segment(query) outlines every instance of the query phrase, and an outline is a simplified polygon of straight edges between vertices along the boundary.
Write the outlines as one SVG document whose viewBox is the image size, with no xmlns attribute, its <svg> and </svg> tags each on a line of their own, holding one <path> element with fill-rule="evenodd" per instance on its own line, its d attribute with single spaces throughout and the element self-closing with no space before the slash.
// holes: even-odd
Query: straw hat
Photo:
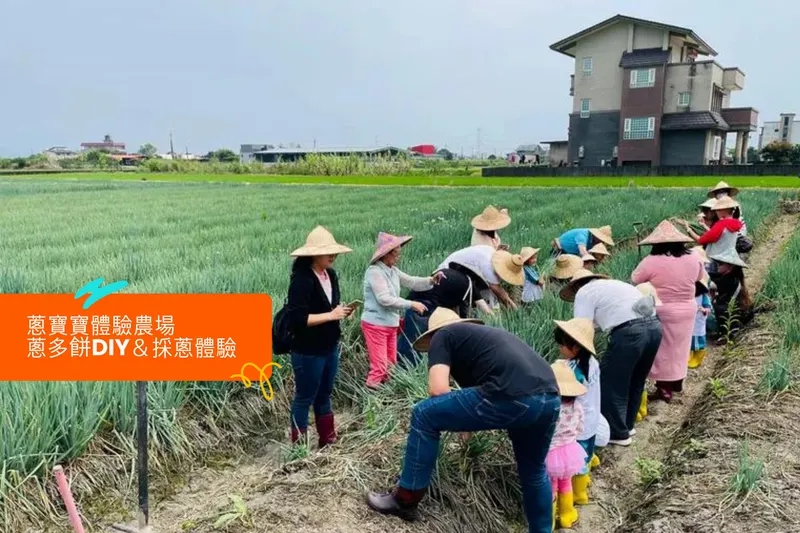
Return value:
<svg viewBox="0 0 800 533">
<path fill-rule="evenodd" d="M 606 225 L 599 228 L 589 228 L 590 233 L 598 239 L 605 244 L 609 246 L 613 246 L 614 242 L 612 238 L 612 229 L 610 225 Z"/>
<path fill-rule="evenodd" d="M 716 201 L 711 209 L 711 210 L 715 211 L 722 210 L 731 210 L 737 207 L 739 207 L 739 203 L 729 196 L 726 196 Z"/>
<path fill-rule="evenodd" d="M 580 257 L 569 254 L 560 254 L 555 261 L 555 269 L 551 276 L 560 280 L 569 280 L 576 272 L 582 268 L 583 262 Z"/>
<path fill-rule="evenodd" d="M 710 198 L 704 202 L 700 204 L 698 204 L 698 208 L 699 207 L 710 209 L 714 206 L 717 200 L 714 198 Z"/>
<path fill-rule="evenodd" d="M 581 257 L 581 259 L 584 263 L 584 265 L 587 261 L 592 262 L 597 262 L 597 260 L 592 254 L 588 253 L 587 254 Z"/>
<path fill-rule="evenodd" d="M 403 246 L 412 239 L 412 236 L 397 236 L 383 232 L 379 232 L 376 244 L 376 249 L 369 263 L 372 264 L 389 253 L 396 248 Z"/>
<path fill-rule="evenodd" d="M 732 187 L 725 182 L 721 180 L 715 187 L 708 191 L 708 198 L 715 198 L 717 193 L 723 190 L 729 190 L 729 195 L 734 196 L 739 193 L 739 188 Z"/>
<path fill-rule="evenodd" d="M 657 292 L 654 286 L 649 282 L 645 282 L 635 286 L 643 295 L 648 296 L 653 296 L 656 305 L 659 306 L 663 303 L 658 296 Z"/>
<path fill-rule="evenodd" d="M 519 255 L 522 257 L 523 263 L 526 262 L 537 254 L 540 250 L 539 248 L 523 247 L 520 251 Z"/>
<path fill-rule="evenodd" d="M 496 250 L 492 256 L 492 265 L 495 271 L 502 280 L 512 285 L 520 286 L 524 285 L 524 273 L 523 268 L 524 262 L 522 258 L 519 254 L 513 254 L 504 250 Z"/>
<path fill-rule="evenodd" d="M 478 291 L 487 290 L 490 286 L 478 267 L 472 264 L 464 264 L 453 262 L 449 262 L 447 267 L 460 272 L 471 278 L 475 284 L 474 290 Z"/>
<path fill-rule="evenodd" d="M 563 331 L 591 353 L 596 356 L 596 350 L 594 344 L 594 326 L 592 320 L 581 318 L 574 318 L 567 321 L 553 320 L 557 327 Z"/>
<path fill-rule="evenodd" d="M 650 235 L 638 243 L 639 246 L 672 243 L 691 243 L 695 240 L 680 232 L 669 220 L 663 220 Z"/>
<path fill-rule="evenodd" d="M 709 288 L 709 283 L 710 279 L 708 276 L 704 276 L 700 281 L 697 281 L 695 285 L 697 291 L 698 285 L 704 289 L 702 293 L 708 293 L 710 289 Z"/>
<path fill-rule="evenodd" d="M 749 268 L 747 264 L 741 259 L 739 255 L 734 248 L 727 248 L 724 252 L 710 256 L 708 258 L 717 262 L 737 266 L 744 268 Z"/>
<path fill-rule="evenodd" d="M 464 319 L 460 318 L 458 314 L 452 310 L 444 307 L 437 307 L 429 317 L 427 330 L 418 337 L 413 344 L 413 348 L 418 351 L 428 351 L 430 344 L 430 337 L 436 331 L 446 326 L 458 323 L 468 323 L 483 324 L 483 320 L 470 318 Z"/>
<path fill-rule="evenodd" d="M 562 299 L 569 302 L 573 302 L 577 291 L 576 288 L 577 283 L 581 281 L 597 279 L 609 279 L 608 276 L 590 271 L 581 267 L 572 277 L 569 283 L 560 290 L 559 294 Z"/>
<path fill-rule="evenodd" d="M 325 228 L 321 226 L 316 226 L 308 235 L 306 239 L 305 245 L 291 252 L 289 256 L 298 257 L 307 257 L 329 255 L 334 255 L 352 252 L 352 249 L 337 243 L 331 233 Z"/>
<path fill-rule="evenodd" d="M 601 255 L 610 256 L 611 254 L 603 243 L 599 243 L 594 246 L 587 251 L 594 256 Z"/>
<path fill-rule="evenodd" d="M 707 263 L 709 260 L 704 248 L 701 246 L 696 246 L 690 249 L 699 256 L 703 263 Z"/>
<path fill-rule="evenodd" d="M 579 382 L 577 380 L 573 371 L 565 360 L 557 360 L 551 365 L 558 383 L 559 391 L 560 396 L 569 397 L 575 397 L 583 395 L 587 392 L 587 388 Z"/>
<path fill-rule="evenodd" d="M 471 222 L 472 227 L 478 230 L 485 231 L 493 231 L 502 229 L 508 226 L 511 220 L 506 209 L 499 210 L 491 205 L 484 209 L 484 210 L 481 214 L 474 217 Z"/>
</svg>

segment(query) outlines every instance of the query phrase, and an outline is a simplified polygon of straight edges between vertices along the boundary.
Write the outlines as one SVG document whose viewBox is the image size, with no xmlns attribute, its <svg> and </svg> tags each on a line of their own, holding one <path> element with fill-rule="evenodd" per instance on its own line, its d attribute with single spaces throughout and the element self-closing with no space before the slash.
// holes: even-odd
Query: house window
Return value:
<svg viewBox="0 0 800 533">
<path fill-rule="evenodd" d="M 580 109 L 580 117 L 583 118 L 588 118 L 590 115 L 590 99 L 583 99 L 581 100 Z"/>
<path fill-rule="evenodd" d="M 721 150 L 722 138 L 719 136 L 715 136 L 714 138 L 712 154 L 712 160 L 719 160 L 721 155 Z"/>
<path fill-rule="evenodd" d="M 637 118 L 626 118 L 624 121 L 624 127 L 623 140 L 638 140 L 653 139 L 655 131 L 655 117 L 641 117 Z"/>
<path fill-rule="evenodd" d="M 642 88 L 653 87 L 655 83 L 656 72 L 656 68 L 651 68 L 647 69 L 639 69 L 631 71 L 630 84 L 630 88 Z"/>
<path fill-rule="evenodd" d="M 678 96 L 678 106 L 681 107 L 689 107 L 691 102 L 691 93 L 689 92 L 680 92 Z"/>
<path fill-rule="evenodd" d="M 592 57 L 584 57 L 582 63 L 582 70 L 585 77 L 591 76 L 593 68 L 593 61 Z"/>
</svg>

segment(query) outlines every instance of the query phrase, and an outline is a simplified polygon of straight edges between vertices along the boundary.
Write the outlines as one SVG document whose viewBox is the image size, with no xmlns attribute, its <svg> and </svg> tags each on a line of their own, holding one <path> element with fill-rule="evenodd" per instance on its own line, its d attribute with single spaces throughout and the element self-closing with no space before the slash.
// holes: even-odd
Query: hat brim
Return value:
<svg viewBox="0 0 800 533">
<path fill-rule="evenodd" d="M 718 188 L 716 187 L 708 192 L 708 198 L 715 198 L 716 194 L 721 191 L 729 191 L 729 196 L 733 196 L 737 195 L 740 191 L 737 187 L 720 187 Z"/>
<path fill-rule="evenodd" d="M 502 259 L 507 253 L 509 257 L 512 255 L 507 252 L 497 251 L 492 255 L 492 266 L 497 275 L 505 282 L 517 286 L 524 286 L 524 271 L 520 268 L 519 272 L 514 272 L 506 266 L 506 264 Z"/>
<path fill-rule="evenodd" d="M 495 231 L 506 228 L 510 224 L 511 220 L 509 215 L 501 213 L 500 217 L 493 221 L 486 221 L 482 214 L 473 217 L 471 224 L 473 228 L 482 231 Z"/>
<path fill-rule="evenodd" d="M 743 268 L 750 268 L 747 264 L 739 258 L 738 260 L 710 256 L 709 258 L 714 261 L 718 263 L 722 263 L 740 267 Z"/>
<path fill-rule="evenodd" d="M 608 246 L 614 246 L 614 242 L 612 237 L 607 236 L 593 228 L 589 229 L 589 230 L 592 235 L 602 242 Z"/>
<path fill-rule="evenodd" d="M 323 245 L 325 246 L 313 247 L 303 246 L 291 252 L 289 256 L 296 257 L 310 257 L 330 255 L 337 255 L 352 252 L 353 250 L 345 246 L 338 244 Z"/>
<path fill-rule="evenodd" d="M 404 246 L 414 238 L 411 236 L 404 236 L 402 237 L 398 237 L 393 246 L 381 250 L 377 250 L 373 255 L 368 264 L 373 264 L 377 261 L 391 252 L 395 249 Z"/>
<path fill-rule="evenodd" d="M 555 269 L 550 275 L 552 277 L 559 280 L 569 280 L 583 266 L 583 262 L 581 258 L 577 256 L 570 256 L 568 258 L 569 263 L 566 268 L 559 269 L 557 265 Z M 564 258 L 564 255 L 560 256 Z"/>
<path fill-rule="evenodd" d="M 652 238 L 649 236 L 644 239 L 638 243 L 638 246 L 654 245 L 659 244 L 686 244 L 696 242 L 691 238 L 684 235 L 676 235 L 673 237 L 664 239 L 660 239 L 657 237 Z"/>
<path fill-rule="evenodd" d="M 578 382 L 572 383 L 564 383 L 558 382 L 559 392 L 560 396 L 567 397 L 576 397 L 581 396 L 587 393 L 588 389 L 583 385 Z"/>
<path fill-rule="evenodd" d="M 581 332 L 575 328 L 567 321 L 554 320 L 554 321 L 558 328 L 562 330 L 584 348 L 594 355 L 596 355 L 596 351 L 592 342 L 581 340 Z"/>
<path fill-rule="evenodd" d="M 584 277 L 577 280 L 571 281 L 559 291 L 559 295 L 562 300 L 569 302 L 573 302 L 577 291 L 575 288 L 578 283 L 596 279 L 608 279 L 608 276 L 596 273 L 589 276 Z"/>
<path fill-rule="evenodd" d="M 483 320 L 472 318 L 468 318 L 466 319 L 460 319 L 451 321 L 427 330 L 418 337 L 412 344 L 413 350 L 420 352 L 427 352 L 430 346 L 430 339 L 433 334 L 441 329 L 454 324 L 461 323 L 466 323 L 483 324 Z"/>
<path fill-rule="evenodd" d="M 539 248 L 535 248 L 530 252 L 526 254 L 520 254 L 520 255 L 523 260 L 523 262 L 527 262 L 529 260 L 533 257 L 537 255 L 540 250 Z"/>
</svg>

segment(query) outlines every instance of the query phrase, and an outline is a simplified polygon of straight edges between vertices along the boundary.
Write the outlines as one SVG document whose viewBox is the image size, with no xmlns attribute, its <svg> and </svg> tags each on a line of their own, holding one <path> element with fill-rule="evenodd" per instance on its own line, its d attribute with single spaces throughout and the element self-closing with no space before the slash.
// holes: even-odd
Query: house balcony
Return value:
<svg viewBox="0 0 800 533">
<path fill-rule="evenodd" d="M 722 86 L 729 91 L 738 91 L 743 90 L 745 81 L 745 74 L 737 67 L 723 69 L 723 75 Z"/>
<path fill-rule="evenodd" d="M 722 117 L 728 125 L 731 131 L 757 131 L 758 123 L 758 111 L 751 107 L 740 107 L 736 108 L 722 108 L 721 113 Z"/>
</svg>

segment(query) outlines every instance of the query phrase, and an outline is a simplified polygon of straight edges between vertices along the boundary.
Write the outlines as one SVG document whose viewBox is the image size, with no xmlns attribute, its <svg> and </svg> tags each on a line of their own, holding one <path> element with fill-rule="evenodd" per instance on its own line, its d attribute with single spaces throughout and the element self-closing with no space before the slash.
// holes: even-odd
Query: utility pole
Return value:
<svg viewBox="0 0 800 533">
<path fill-rule="evenodd" d="M 317 145 L 317 142 L 316 137 L 314 137 L 313 142 L 313 148 L 316 152 Z"/>
<path fill-rule="evenodd" d="M 481 128 L 477 128 L 477 157 L 480 158 L 481 156 Z"/>
<path fill-rule="evenodd" d="M 174 161 L 175 157 L 175 155 L 173 141 L 172 131 L 171 130 L 169 135 L 170 137 L 170 151 L 171 157 Z"/>
</svg>

